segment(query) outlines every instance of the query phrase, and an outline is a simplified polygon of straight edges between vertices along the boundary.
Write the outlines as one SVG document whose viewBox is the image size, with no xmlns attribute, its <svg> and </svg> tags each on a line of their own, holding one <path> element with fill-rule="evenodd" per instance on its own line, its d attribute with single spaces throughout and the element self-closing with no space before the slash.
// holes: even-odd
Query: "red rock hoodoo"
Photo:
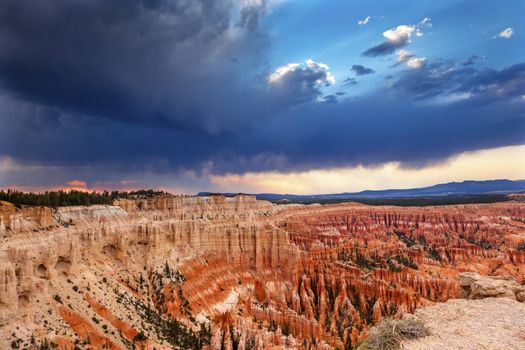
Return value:
<svg viewBox="0 0 525 350">
<path fill-rule="evenodd" d="M 247 196 L 228 198 L 220 196 L 200 197 L 164 196 L 151 199 L 121 200 L 110 206 L 17 209 L 4 202 L 0 207 L 0 348 L 17 342 L 30 348 L 48 342 L 61 349 L 141 348 L 146 349 L 196 348 L 229 349 L 279 348 L 310 349 L 354 348 L 374 323 L 386 316 L 398 317 L 421 306 L 461 296 L 458 273 L 468 271 L 483 275 L 510 276 L 518 283 L 523 283 L 525 268 L 525 204 L 515 202 L 427 207 L 368 206 L 354 203 L 327 205 L 276 205 Z"/>
</svg>

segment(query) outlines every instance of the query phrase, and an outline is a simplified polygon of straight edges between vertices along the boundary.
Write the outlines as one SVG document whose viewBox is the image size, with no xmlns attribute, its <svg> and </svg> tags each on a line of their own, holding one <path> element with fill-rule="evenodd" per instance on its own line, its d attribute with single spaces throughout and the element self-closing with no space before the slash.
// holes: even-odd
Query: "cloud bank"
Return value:
<svg viewBox="0 0 525 350">
<path fill-rule="evenodd" d="M 395 70 L 388 82 L 357 98 L 342 93 L 326 60 L 284 60 L 272 67 L 267 63 L 272 41 L 261 24 L 268 10 L 266 1 L 170 1 L 109 0 L 77 1 L 25 1 L 5 0 L 0 12 L 0 186 L 78 180 L 89 189 L 95 184 L 122 187 L 132 183 L 147 184 L 147 178 L 129 179 L 127 174 L 145 174 L 159 181 L 180 176 L 194 179 L 190 186 L 201 186 L 201 176 L 279 171 L 283 173 L 322 168 L 375 165 L 394 161 L 405 167 L 422 167 L 462 152 L 525 143 L 524 87 L 525 83 L 525 62 L 499 69 L 490 69 L 478 63 L 427 61 L 408 52 L 400 60 L 402 69 Z M 368 56 L 379 56 L 401 50 L 417 32 L 418 26 L 403 25 L 383 32 L 385 42 L 368 50 Z M 373 74 L 372 68 L 354 64 L 352 71 L 359 76 Z M 353 77 L 341 80 L 343 85 L 354 85 L 358 82 Z"/>
</svg>

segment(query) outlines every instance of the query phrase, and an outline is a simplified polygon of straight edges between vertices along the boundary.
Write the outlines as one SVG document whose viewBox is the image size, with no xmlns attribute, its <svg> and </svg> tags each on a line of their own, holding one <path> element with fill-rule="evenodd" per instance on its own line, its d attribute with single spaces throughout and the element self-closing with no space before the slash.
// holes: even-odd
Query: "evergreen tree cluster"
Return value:
<svg viewBox="0 0 525 350">
<path fill-rule="evenodd" d="M 25 192 L 9 189 L 5 191 L 0 189 L 0 200 L 9 202 L 20 208 L 22 205 L 33 206 L 46 206 L 50 207 L 71 206 L 86 206 L 99 204 L 106 205 L 111 205 L 115 199 L 126 198 L 124 199 L 145 198 L 152 198 L 156 196 L 168 194 L 167 192 L 150 189 L 149 190 L 127 191 L 116 191 L 90 192 L 74 190 L 45 191 L 41 193 Z"/>
</svg>

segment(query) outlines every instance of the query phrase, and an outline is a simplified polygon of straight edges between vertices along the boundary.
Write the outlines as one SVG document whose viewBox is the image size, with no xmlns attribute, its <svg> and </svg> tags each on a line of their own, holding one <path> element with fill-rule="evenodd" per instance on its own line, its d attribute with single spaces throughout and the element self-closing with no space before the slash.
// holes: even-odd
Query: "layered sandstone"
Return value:
<svg viewBox="0 0 525 350">
<path fill-rule="evenodd" d="M 250 196 L 224 197 L 161 196 L 153 199 L 119 200 L 112 206 L 45 208 L 16 208 L 3 202 L 0 210 L 0 326 L 5 344 L 18 341 L 30 347 L 47 339 L 62 347 L 131 349 L 134 344 L 143 348 L 202 347 L 240 349 L 280 347 L 287 348 L 352 348 L 362 340 L 371 325 L 386 316 L 398 317 L 434 302 L 443 302 L 463 294 L 457 272 L 470 271 L 483 275 L 508 276 L 519 286 L 525 272 L 525 253 L 521 248 L 525 238 L 525 204 L 514 202 L 492 204 L 418 208 L 376 207 L 354 204 L 298 206 L 277 206 Z M 174 327 L 180 330 L 176 335 L 169 333 Z"/>
</svg>

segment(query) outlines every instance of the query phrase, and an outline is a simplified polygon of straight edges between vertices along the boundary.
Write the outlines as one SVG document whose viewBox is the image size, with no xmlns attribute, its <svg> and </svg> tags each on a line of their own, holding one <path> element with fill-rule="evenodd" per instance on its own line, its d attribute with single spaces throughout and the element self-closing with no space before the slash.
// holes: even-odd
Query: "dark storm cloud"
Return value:
<svg viewBox="0 0 525 350">
<path fill-rule="evenodd" d="M 269 38 L 257 28 L 265 6 L 245 7 L 229 0 L 157 1 L 118 0 L 26 1 L 5 0 L 0 6 L 0 157 L 8 155 L 20 163 L 62 169 L 75 169 L 74 173 L 86 174 L 86 181 L 108 180 L 132 173 L 176 174 L 189 171 L 221 173 L 272 170 L 283 171 L 364 164 L 371 165 L 394 160 L 417 166 L 468 150 L 525 143 L 524 87 L 525 62 L 500 70 L 444 62 L 430 63 L 420 69 L 397 72 L 388 81 L 389 87 L 355 99 L 336 100 L 343 94 L 323 91 L 335 81 L 326 65 L 310 61 L 300 65 L 288 65 L 270 82 L 271 72 L 265 63 Z M 392 30 L 385 37 L 395 39 L 396 45 L 406 45 L 411 28 L 404 26 Z M 48 173 L 40 173 L 32 182 L 41 183 Z M 356 85 L 355 77 L 343 80 L 344 85 Z M 438 98 L 449 98 L 445 103 L 435 103 Z"/>
<path fill-rule="evenodd" d="M 393 88 L 408 97 L 418 99 L 424 99 L 440 97 L 446 97 L 462 95 L 464 98 L 462 103 L 483 104 L 501 100 L 505 101 L 525 95 L 525 61 L 500 70 L 485 68 L 475 69 L 470 66 L 458 65 L 451 63 L 437 63 L 431 64 L 419 70 L 407 70 L 402 73 L 398 80 L 394 83 Z"/>
<path fill-rule="evenodd" d="M 254 100 L 265 100 L 255 90 L 240 83 L 240 73 L 258 75 L 253 67 L 260 66 L 267 40 L 257 29 L 257 22 L 264 9 L 255 5 L 245 8 L 233 0 L 157 1 L 123 0 L 63 1 L 27 1 L 5 0 L 0 9 L 0 84 L 7 90 L 17 95 L 40 104 L 55 106 L 72 112 L 147 125 L 158 125 L 214 131 L 234 128 L 248 121 L 244 117 Z M 227 116 L 217 123 L 214 116 L 219 112 Z M 235 66 L 231 64 L 230 57 L 241 57 Z M 238 9 L 240 18 L 235 18 Z"/>
<path fill-rule="evenodd" d="M 264 14 L 266 10 L 266 3 L 268 3 L 264 0 L 262 1 L 249 4 L 241 8 L 240 21 L 242 26 L 248 28 L 248 30 L 253 31 L 257 29 L 259 20 Z"/>
<path fill-rule="evenodd" d="M 258 131 L 256 136 L 248 135 L 252 145 L 258 145 L 267 154 L 271 154 L 285 156 L 286 162 L 281 161 L 278 169 L 297 170 L 324 167 L 336 167 L 344 165 L 372 165 L 395 160 L 411 166 L 423 166 L 459 152 L 508 145 L 525 143 L 525 116 L 523 112 L 523 103 L 508 104 L 499 102 L 484 107 L 453 105 L 445 106 L 415 106 L 409 103 L 398 102 L 396 99 L 382 100 L 380 96 L 376 95 L 358 100 L 297 108 L 279 122 L 273 121 Z M 225 168 L 234 173 L 236 168 Z"/>
<path fill-rule="evenodd" d="M 158 174 L 189 170 L 218 173 L 275 170 L 279 171 L 306 170 L 311 168 L 378 164 L 389 161 L 397 161 L 410 166 L 423 166 L 459 152 L 525 143 L 525 117 L 522 99 L 493 99 L 482 104 L 461 101 L 442 104 L 426 104 L 436 96 L 450 95 L 444 82 L 438 84 L 435 76 L 432 84 L 423 82 L 418 88 L 411 79 L 410 94 L 419 93 L 417 103 L 400 97 L 408 93 L 405 86 L 398 85 L 408 75 L 403 75 L 396 84 L 387 90 L 356 100 L 345 100 L 335 104 L 309 102 L 287 111 L 254 127 L 239 132 L 215 135 L 189 130 L 152 127 L 101 119 L 86 118 L 65 114 L 60 116 L 59 127 L 28 130 L 20 117 L 27 109 L 12 101 L 8 111 L 12 118 L 0 118 L 0 130 L 11 130 L 0 141 L 0 148 L 14 158 L 23 161 L 65 166 L 85 166 L 111 170 L 122 174 L 144 170 Z M 457 77 L 449 81 L 458 81 L 453 87 L 453 91 L 478 91 L 482 85 L 503 87 L 515 85 L 522 73 L 520 64 L 500 71 L 464 72 L 465 86 L 460 84 Z M 515 91 L 507 96 L 514 96 L 519 92 Z M 447 71 L 442 65 L 441 72 Z M 1 101 L 4 106 L 9 102 Z"/>
<path fill-rule="evenodd" d="M 352 65 L 351 69 L 357 76 L 372 74 L 376 72 L 371 68 L 368 68 L 362 65 Z"/>
</svg>

